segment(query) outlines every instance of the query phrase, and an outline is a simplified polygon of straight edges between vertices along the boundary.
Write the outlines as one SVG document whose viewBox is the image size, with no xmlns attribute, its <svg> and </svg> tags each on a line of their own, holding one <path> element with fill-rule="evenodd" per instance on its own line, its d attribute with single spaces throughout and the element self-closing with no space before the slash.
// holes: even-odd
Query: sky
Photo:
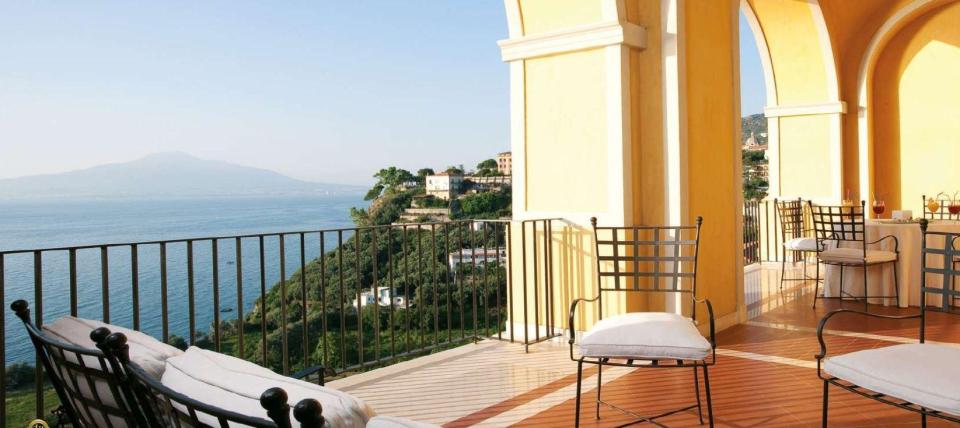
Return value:
<svg viewBox="0 0 960 428">
<path fill-rule="evenodd" d="M 301 179 L 326 182 L 364 184 L 378 168 L 393 165 L 413 170 L 423 167 L 441 168 L 462 163 L 468 167 L 509 148 L 509 75 L 495 42 L 506 37 L 506 22 L 501 1 L 419 1 L 369 0 L 347 2 L 168 1 L 164 2 L 4 2 L 0 7 L 0 166 L 0 178 L 68 171 L 111 162 L 129 161 L 159 151 L 183 151 L 199 157 L 270 169 Z M 762 105 L 762 78 L 758 70 L 751 78 L 750 55 L 757 54 L 741 18 L 745 113 L 758 111 Z M 760 95 L 750 93 L 748 80 L 759 79 Z"/>
</svg>

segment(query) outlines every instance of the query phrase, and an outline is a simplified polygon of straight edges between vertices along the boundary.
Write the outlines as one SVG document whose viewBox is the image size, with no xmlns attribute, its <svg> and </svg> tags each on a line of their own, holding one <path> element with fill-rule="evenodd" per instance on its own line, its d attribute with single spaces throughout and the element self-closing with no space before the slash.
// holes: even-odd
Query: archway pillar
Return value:
<svg viewBox="0 0 960 428">
<path fill-rule="evenodd" d="M 552 315 L 551 326 L 565 327 L 566 310 L 572 298 L 596 295 L 596 262 L 589 219 L 596 216 L 601 225 L 690 224 L 698 214 L 705 218 L 699 272 L 701 296 L 712 299 L 722 328 L 737 323 L 742 315 L 742 239 L 740 182 L 737 0 L 710 1 L 666 0 L 659 2 L 628 2 L 613 0 L 505 0 L 511 38 L 500 42 L 503 58 L 510 66 L 514 230 L 520 232 L 524 219 L 559 218 L 550 234 L 528 231 L 525 243 L 518 232 L 513 235 L 513 263 L 512 326 L 524 323 L 519 314 L 537 312 L 540 321 Z M 680 310 L 684 307 L 669 299 L 649 299 L 635 295 L 618 299 L 605 298 L 603 314 L 643 309 Z M 530 244 L 547 240 L 553 262 L 548 275 L 529 267 L 535 251 L 541 261 L 547 252 Z M 552 284 L 552 300 L 532 304 L 533 287 L 545 285 L 546 277 Z M 582 313 L 580 327 L 588 327 L 598 315 L 588 305 Z M 528 269 L 519 271 L 525 255 Z M 524 279 L 527 286 L 526 300 L 522 297 Z"/>
</svg>

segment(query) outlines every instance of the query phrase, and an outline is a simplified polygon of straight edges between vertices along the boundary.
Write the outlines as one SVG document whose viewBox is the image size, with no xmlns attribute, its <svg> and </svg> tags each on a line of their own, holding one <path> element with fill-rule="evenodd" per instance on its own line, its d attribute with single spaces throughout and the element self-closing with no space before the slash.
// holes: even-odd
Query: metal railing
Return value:
<svg viewBox="0 0 960 428">
<path fill-rule="evenodd" d="M 8 424 L 24 422 L 7 410 L 10 399 L 33 395 L 33 416 L 42 417 L 58 404 L 52 402 L 25 331 L 6 306 L 7 300 L 28 299 L 37 325 L 64 315 L 82 316 L 143 331 L 167 342 L 199 346 L 243 358 L 286 374 L 319 363 L 344 375 L 483 338 L 517 341 L 527 345 L 548 339 L 553 312 L 552 252 L 550 243 L 553 219 L 519 221 L 520 236 L 513 236 L 516 224 L 506 220 L 470 220 L 361 227 L 0 251 L 0 300 L 5 303 L 0 329 L 0 419 Z M 8 355 L 33 356 L 35 375 L 32 387 L 8 391 L 6 366 Z M 514 287 L 521 287 L 523 314 L 515 314 L 506 297 L 514 295 Z M 522 338 L 508 322 L 523 325 Z M 539 325 L 546 324 L 548 334 L 540 335 Z"/>
<path fill-rule="evenodd" d="M 781 262 L 786 255 L 782 244 L 781 222 L 776 212 L 776 200 L 744 201 L 743 213 L 744 235 L 744 265 L 765 262 Z"/>
</svg>

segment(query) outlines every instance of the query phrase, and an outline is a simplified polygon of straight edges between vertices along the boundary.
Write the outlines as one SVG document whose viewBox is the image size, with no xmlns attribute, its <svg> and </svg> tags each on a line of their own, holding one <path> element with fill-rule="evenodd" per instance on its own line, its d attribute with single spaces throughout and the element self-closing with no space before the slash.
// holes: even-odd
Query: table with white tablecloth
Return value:
<svg viewBox="0 0 960 428">
<path fill-rule="evenodd" d="M 889 235 L 895 236 L 899 243 L 899 261 L 897 267 L 899 282 L 899 307 L 920 306 L 921 271 L 923 266 L 921 262 L 922 237 L 919 223 L 902 223 L 867 221 L 865 228 L 866 242 L 872 242 Z M 871 296 L 895 296 L 894 267 L 892 263 L 868 266 L 868 285 Z M 848 266 L 843 268 L 843 295 L 863 296 L 863 268 Z M 836 297 L 839 291 L 840 275 L 840 266 L 826 265 L 824 277 L 824 297 Z M 952 221 L 931 221 L 927 231 L 960 233 L 960 222 Z M 894 241 L 889 238 L 877 244 L 868 246 L 872 250 L 894 251 Z M 870 304 L 893 305 L 893 299 L 880 299 L 870 298 Z M 935 275 L 929 275 L 927 279 L 930 286 L 939 286 L 939 278 Z M 929 244 L 942 249 L 943 239 L 935 236 Z M 942 261 L 935 257 L 930 257 L 929 262 L 932 267 L 942 267 Z M 938 297 L 930 296 L 927 303 L 937 306 L 940 302 Z M 842 247 L 856 246 L 856 243 L 843 243 Z"/>
</svg>

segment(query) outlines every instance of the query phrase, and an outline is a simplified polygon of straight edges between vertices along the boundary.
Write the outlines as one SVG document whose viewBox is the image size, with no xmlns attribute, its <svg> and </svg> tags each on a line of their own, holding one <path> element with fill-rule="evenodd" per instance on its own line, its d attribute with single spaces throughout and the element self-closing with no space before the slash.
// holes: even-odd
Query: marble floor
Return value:
<svg viewBox="0 0 960 428">
<path fill-rule="evenodd" d="M 404 417 L 451 427 L 478 426 L 572 426 L 575 403 L 576 364 L 569 359 L 569 351 L 564 341 L 545 342 L 531 347 L 527 354 L 521 345 L 490 340 L 468 345 L 335 381 L 329 385 L 367 400 L 380 414 Z M 710 369 L 716 426 L 743 427 L 819 427 L 822 383 L 817 379 L 814 355 L 819 349 L 815 326 L 826 311 L 841 307 L 862 308 L 862 302 L 821 301 L 812 309 L 813 281 L 788 282 L 782 291 L 779 287 L 779 266 L 749 269 L 745 275 L 745 293 L 750 321 L 718 333 L 718 364 Z M 653 414 L 694 402 L 691 374 L 686 370 L 603 369 L 603 399 L 641 414 Z M 917 340 L 917 321 L 888 321 L 845 315 L 832 321 L 826 339 L 830 355 Z M 831 396 L 830 425 L 856 427 L 919 426 L 919 416 L 835 389 Z M 587 427 L 617 426 L 631 420 L 617 411 L 602 407 L 599 420 L 595 418 L 596 368 L 585 371 L 581 423 Z M 960 343 L 960 324 L 947 316 L 931 316 L 927 337 L 936 341 Z M 699 426 L 699 422 L 694 410 L 658 420 L 669 426 Z M 916 308 L 901 309 L 876 306 L 871 311 L 895 314 L 916 313 Z M 787 271 L 790 276 L 800 275 L 799 271 Z M 931 421 L 930 426 L 941 426 L 941 422 Z"/>
</svg>

